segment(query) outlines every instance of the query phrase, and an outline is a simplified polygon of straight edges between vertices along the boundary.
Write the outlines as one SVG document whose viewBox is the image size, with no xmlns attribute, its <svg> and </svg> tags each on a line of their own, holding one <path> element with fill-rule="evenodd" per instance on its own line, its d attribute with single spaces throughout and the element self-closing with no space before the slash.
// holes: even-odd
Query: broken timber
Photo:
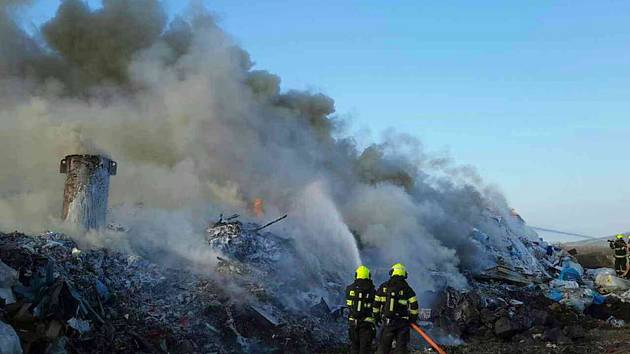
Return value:
<svg viewBox="0 0 630 354">
<path fill-rule="evenodd" d="M 270 222 L 264 225 L 253 230 L 252 231 L 256 232 L 266 228 L 286 218 L 287 218 L 288 215 L 286 213 L 285 215 Z"/>
</svg>

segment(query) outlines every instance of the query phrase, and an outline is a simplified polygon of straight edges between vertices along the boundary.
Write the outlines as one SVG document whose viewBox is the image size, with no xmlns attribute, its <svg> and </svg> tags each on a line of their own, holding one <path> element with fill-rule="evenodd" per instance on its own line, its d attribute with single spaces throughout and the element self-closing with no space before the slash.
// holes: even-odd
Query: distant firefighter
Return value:
<svg viewBox="0 0 630 354">
<path fill-rule="evenodd" d="M 350 353 L 355 354 L 367 354 L 372 352 L 372 342 L 376 333 L 373 309 L 376 291 L 368 268 L 362 265 L 355 270 L 355 281 L 346 288 L 346 304 L 349 310 L 349 325 Z"/>
<path fill-rule="evenodd" d="M 380 315 L 379 320 L 382 320 L 383 326 L 379 342 L 377 353 L 384 354 L 390 353 L 394 341 L 396 345 L 395 353 L 407 353 L 410 336 L 410 324 L 417 322 L 419 313 L 419 307 L 414 290 L 406 283 L 407 273 L 404 265 L 397 263 L 390 268 L 390 279 L 382 284 L 377 291 L 376 296 L 376 300 L 377 304 L 376 313 Z"/>
<path fill-rule="evenodd" d="M 609 244 L 610 248 L 614 250 L 615 265 L 614 263 L 616 273 L 621 276 L 625 275 L 627 273 L 628 259 L 628 245 L 624 239 L 624 235 L 621 234 L 616 235 L 616 240 L 609 240 Z"/>
</svg>

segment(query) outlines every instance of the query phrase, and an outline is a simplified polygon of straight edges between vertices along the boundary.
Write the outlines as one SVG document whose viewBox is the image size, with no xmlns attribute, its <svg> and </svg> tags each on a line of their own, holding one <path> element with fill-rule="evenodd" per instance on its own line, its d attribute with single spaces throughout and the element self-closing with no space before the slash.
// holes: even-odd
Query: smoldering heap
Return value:
<svg viewBox="0 0 630 354">
<path fill-rule="evenodd" d="M 369 263 L 385 267 L 396 259 L 417 270 L 412 276 L 417 288 L 434 289 L 435 281 L 425 270 L 440 272 L 449 284 L 459 287 L 466 286 L 461 270 L 479 270 L 492 262 L 483 245 L 469 235 L 475 227 L 489 235 L 492 247 L 507 251 L 512 236 L 488 221 L 488 211 L 510 222 L 508 205 L 497 191 L 484 185 L 469 167 L 457 167 L 443 157 L 430 157 L 414 138 L 389 132 L 381 142 L 360 150 L 352 138 L 343 134 L 343 121 L 334 114 L 334 100 L 320 93 L 280 90 L 280 77 L 254 68 L 248 54 L 231 40 L 203 9 L 196 9 L 169 22 L 158 1 L 105 1 L 102 8 L 92 9 L 79 0 L 63 1 L 54 17 L 33 34 L 26 33 L 17 20 L 21 2 L 3 3 L 0 36 L 0 131 L 1 164 L 11 167 L 0 174 L 0 228 L 38 233 L 45 229 L 66 230 L 57 219 L 61 196 L 52 173 L 60 157 L 70 153 L 93 153 L 114 157 L 123 167 L 111 186 L 110 219 L 133 229 L 133 236 L 123 240 L 105 234 L 87 238 L 96 245 L 132 249 L 147 256 L 158 253 L 197 261 L 203 269 L 213 257 L 203 250 L 203 231 L 210 215 L 231 211 L 245 213 L 252 199 L 261 198 L 269 214 L 292 213 L 283 230 L 293 241 L 314 275 L 326 272 L 349 274 L 362 256 Z M 532 237 L 535 233 L 517 223 L 510 223 L 511 234 Z"/>
<path fill-rule="evenodd" d="M 178 269 L 166 268 L 137 256 L 104 250 L 79 250 L 75 242 L 63 235 L 49 232 L 41 235 L 29 236 L 17 233 L 0 235 L 0 325 L 9 328 L 0 332 L 0 348 L 3 353 L 79 353 L 191 353 L 292 352 L 313 353 L 340 344 L 339 332 L 343 331 L 342 321 L 335 321 L 325 302 L 320 298 L 319 306 L 289 312 L 279 301 L 287 292 L 279 292 L 263 283 L 243 274 L 231 274 L 247 292 L 219 278 Z M 16 349 L 9 349 L 11 342 Z"/>
<path fill-rule="evenodd" d="M 463 289 L 469 286 L 466 274 L 480 272 L 501 262 L 539 276 L 545 272 L 525 244 L 537 240 L 536 234 L 514 216 L 499 191 L 484 184 L 471 168 L 456 166 L 447 158 L 427 154 L 415 138 L 389 131 L 380 142 L 361 149 L 344 129 L 346 123 L 335 114 L 333 99 L 319 93 L 280 89 L 280 77 L 255 67 L 248 54 L 219 28 L 207 11 L 192 4 L 189 12 L 170 20 L 157 0 L 108 0 L 95 10 L 79 0 L 63 0 L 54 17 L 35 30 L 25 30 L 20 21 L 20 11 L 29 3 L 17 0 L 0 2 L 0 145 L 2 170 L 0 174 L 0 230 L 17 230 L 39 235 L 44 230 L 64 231 L 82 248 L 96 248 L 134 254 L 164 266 L 213 277 L 225 264 L 225 249 L 208 247 L 203 235 L 211 214 L 239 212 L 257 223 L 271 215 L 291 214 L 274 232 L 291 245 L 291 255 L 275 265 L 277 275 L 285 275 L 285 284 L 313 290 L 314 298 L 334 305 L 338 293 L 335 284 L 346 278 L 361 261 L 373 267 L 378 281 L 387 274 L 382 270 L 399 260 L 413 270 L 409 280 L 418 291 L 435 291 L 448 287 Z M 123 226 L 123 233 L 108 229 L 82 233 L 59 221 L 62 177 L 55 174 L 59 158 L 70 154 L 95 154 L 113 157 L 122 167 L 111 185 L 109 221 Z M 264 200 L 265 212 L 260 216 L 249 212 L 253 200 Z M 283 297 L 283 307 L 303 306 L 302 302 Z M 226 264 L 239 267 L 233 259 Z"/>
</svg>

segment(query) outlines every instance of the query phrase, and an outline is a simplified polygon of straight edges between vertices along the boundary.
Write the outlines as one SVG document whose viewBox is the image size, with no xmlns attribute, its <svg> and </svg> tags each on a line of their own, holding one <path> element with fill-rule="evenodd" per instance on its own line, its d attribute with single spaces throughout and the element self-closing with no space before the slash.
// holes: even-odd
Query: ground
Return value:
<svg viewBox="0 0 630 354">
<path fill-rule="evenodd" d="M 630 328 L 626 327 L 621 329 L 603 328 L 596 328 L 588 331 L 586 336 L 583 340 L 568 344 L 554 344 L 542 341 L 526 340 L 518 342 L 483 341 L 475 343 L 471 343 L 461 346 L 446 348 L 449 354 L 471 353 L 480 354 L 513 354 L 564 353 L 568 354 L 573 353 L 577 354 L 596 353 L 613 353 L 617 354 L 626 353 L 630 353 Z"/>
<path fill-rule="evenodd" d="M 448 354 L 531 354 L 548 353 L 581 354 L 600 353 L 617 354 L 630 353 L 630 327 L 623 328 L 595 328 L 587 332 L 586 336 L 583 340 L 568 344 L 554 344 L 542 341 L 528 340 L 504 342 L 493 340 L 481 340 L 468 343 L 464 345 L 448 347 L 444 348 Z M 347 349 L 341 348 L 324 353 L 348 353 Z M 434 351 L 427 349 L 423 351 L 412 351 L 409 353 L 430 353 Z"/>
</svg>

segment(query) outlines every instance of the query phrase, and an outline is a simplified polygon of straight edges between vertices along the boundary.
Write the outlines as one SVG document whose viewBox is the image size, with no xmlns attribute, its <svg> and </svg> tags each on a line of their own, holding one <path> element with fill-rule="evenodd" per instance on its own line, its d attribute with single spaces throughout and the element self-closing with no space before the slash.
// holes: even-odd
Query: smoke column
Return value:
<svg viewBox="0 0 630 354">
<path fill-rule="evenodd" d="M 431 272 L 440 272 L 445 283 L 460 287 L 467 285 L 462 270 L 479 270 L 490 262 L 488 251 L 470 236 L 475 227 L 490 235 L 497 248 L 504 247 L 504 230 L 488 222 L 488 213 L 509 219 L 507 203 L 497 191 L 486 187 L 470 168 L 454 166 L 448 159 L 430 157 L 415 138 L 390 132 L 380 142 L 359 150 L 351 136 L 339 137 L 343 122 L 335 115 L 334 100 L 320 93 L 280 90 L 280 77 L 262 70 L 255 70 L 247 52 L 236 45 L 199 6 L 169 22 L 160 3 L 154 0 L 104 0 L 102 8 L 92 9 L 79 0 L 63 0 L 55 16 L 31 36 L 15 21 L 15 12 L 27 3 L 0 1 L 0 226 L 0 230 L 34 232 L 63 228 L 59 221 L 64 176 L 56 173 L 59 160 L 67 154 L 100 154 L 114 158 L 119 164 L 118 176 L 111 181 L 110 219 L 130 227 L 130 237 L 122 240 L 110 235 L 84 235 L 85 239 L 97 245 L 125 247 L 144 254 L 171 254 L 208 265 L 215 259 L 203 242 L 203 228 L 221 212 L 246 214 L 253 199 L 262 198 L 268 216 L 289 213 L 285 236 L 293 238 L 311 269 L 349 278 L 361 260 L 383 277 L 388 266 L 398 261 L 407 262 L 415 288 L 429 290 L 439 286 Z M 527 229 L 513 224 L 512 229 L 533 237 Z"/>
</svg>

